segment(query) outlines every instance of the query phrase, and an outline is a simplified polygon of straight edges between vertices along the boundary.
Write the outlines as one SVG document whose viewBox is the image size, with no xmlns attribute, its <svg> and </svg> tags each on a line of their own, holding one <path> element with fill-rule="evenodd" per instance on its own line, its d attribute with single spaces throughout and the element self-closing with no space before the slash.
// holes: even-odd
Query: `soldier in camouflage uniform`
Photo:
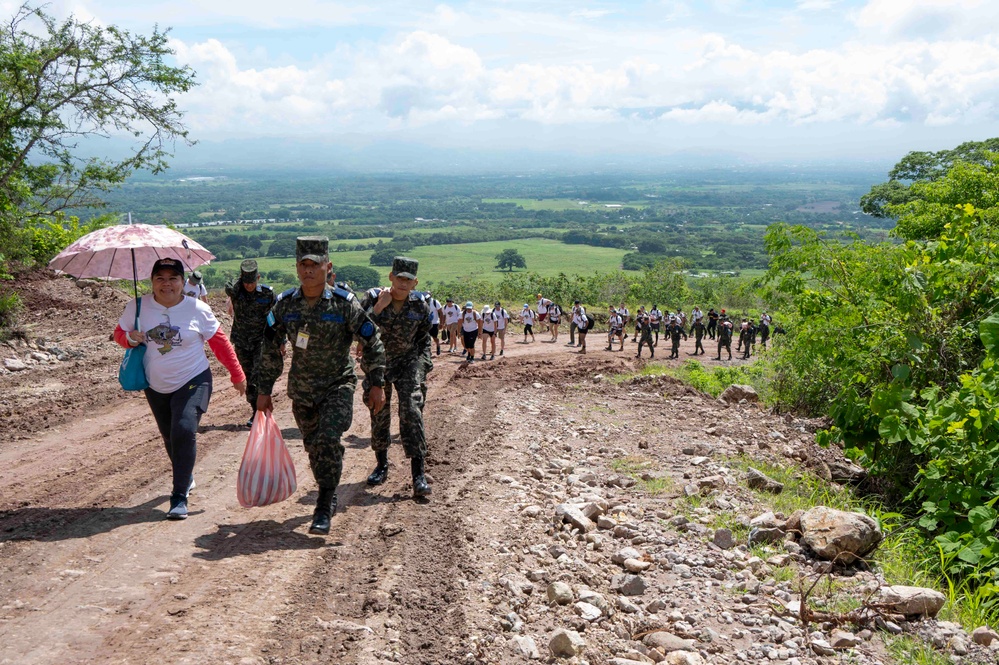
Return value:
<svg viewBox="0 0 999 665">
<path fill-rule="evenodd" d="M 650 314 L 641 308 L 636 318 L 636 327 L 639 345 L 636 357 L 641 357 L 643 345 L 647 345 L 650 352 L 650 358 L 654 358 L 655 346 L 653 340 L 653 333 Z"/>
<path fill-rule="evenodd" d="M 722 360 L 721 356 L 721 352 L 724 347 L 728 354 L 728 360 L 732 360 L 731 344 L 733 325 L 728 315 L 723 310 L 717 328 L 717 344 L 718 354 L 715 360 Z"/>
<path fill-rule="evenodd" d="M 422 412 L 425 402 L 425 377 L 432 367 L 431 345 L 432 311 L 423 294 L 413 291 L 417 284 L 418 261 L 404 257 L 395 257 L 389 279 L 392 287 L 387 289 L 376 288 L 368 290 L 361 301 L 361 306 L 378 325 L 386 356 L 385 393 L 385 409 L 371 415 L 371 443 L 376 455 L 377 465 L 366 481 L 370 486 L 385 483 L 388 471 L 388 448 L 390 443 L 391 401 L 394 386 L 397 395 L 401 440 L 407 457 L 411 463 L 414 498 L 430 496 L 431 489 L 425 477 L 424 465 L 427 449 Z M 366 379 L 363 384 L 366 404 L 369 384 Z"/>
<path fill-rule="evenodd" d="M 341 478 L 344 448 L 339 438 L 352 422 L 353 401 L 356 379 L 350 349 L 355 336 L 362 344 L 370 385 L 369 401 L 376 414 L 384 404 L 385 353 L 377 327 L 351 292 L 328 287 L 325 280 L 330 267 L 328 256 L 328 240 L 324 237 L 299 237 L 296 246 L 297 269 L 300 285 L 290 294 L 282 296 L 268 315 L 258 374 L 258 410 L 272 410 L 272 394 L 274 383 L 283 371 L 282 345 L 287 339 L 293 346 L 287 390 L 320 493 L 309 533 L 327 534 L 337 506 L 336 489 Z"/>
<path fill-rule="evenodd" d="M 246 259 L 240 265 L 241 277 L 226 284 L 225 291 L 230 300 L 229 310 L 233 317 L 233 322 L 230 336 L 240 364 L 247 378 L 246 397 L 253 411 L 246 425 L 251 426 L 256 413 L 257 391 L 257 380 L 256 371 L 268 313 L 276 302 L 276 296 L 272 288 L 259 282 L 259 273 L 256 260 Z"/>
<path fill-rule="evenodd" d="M 696 318 L 692 326 L 692 332 L 695 337 L 695 351 L 691 354 L 687 355 L 696 355 L 700 354 L 703 355 L 705 352 L 703 345 L 703 339 L 705 331 L 705 327 L 702 318 Z"/>
</svg>

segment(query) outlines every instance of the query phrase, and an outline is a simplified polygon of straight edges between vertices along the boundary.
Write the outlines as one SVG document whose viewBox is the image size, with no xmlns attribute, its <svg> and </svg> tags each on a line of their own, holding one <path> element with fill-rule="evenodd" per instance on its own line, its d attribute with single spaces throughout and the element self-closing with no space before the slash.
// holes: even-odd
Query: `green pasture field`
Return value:
<svg viewBox="0 0 999 665">
<path fill-rule="evenodd" d="M 567 245 L 555 240 L 540 239 L 447 245 L 423 246 L 413 249 L 408 255 L 420 261 L 419 275 L 422 280 L 435 282 L 470 279 L 500 282 L 506 272 L 495 269 L 495 256 L 505 249 L 517 249 L 525 258 L 528 270 L 544 276 L 583 274 L 619 270 L 625 250 L 578 245 Z M 370 251 L 332 252 L 329 258 L 334 265 L 352 265 L 369 266 Z M 264 272 L 275 270 L 295 272 L 294 259 L 290 257 L 263 257 L 258 260 L 259 269 Z M 214 266 L 223 273 L 237 274 L 240 260 L 212 262 Z M 385 277 L 386 283 L 389 267 L 373 267 Z"/>
<path fill-rule="evenodd" d="M 498 198 L 494 199 L 482 199 L 483 203 L 513 203 L 525 210 L 535 211 L 544 210 L 553 211 L 576 210 L 594 210 L 603 209 L 605 204 L 620 205 L 624 207 L 639 208 L 647 207 L 648 203 L 644 201 L 636 202 L 598 202 L 588 201 L 586 205 L 580 205 L 579 199 L 537 199 L 515 198 Z"/>
</svg>

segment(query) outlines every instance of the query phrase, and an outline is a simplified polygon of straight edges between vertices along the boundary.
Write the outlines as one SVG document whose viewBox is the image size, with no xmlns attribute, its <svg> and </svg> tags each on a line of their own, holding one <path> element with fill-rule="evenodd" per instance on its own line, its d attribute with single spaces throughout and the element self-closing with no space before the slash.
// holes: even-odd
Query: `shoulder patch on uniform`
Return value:
<svg viewBox="0 0 999 665">
<path fill-rule="evenodd" d="M 336 287 L 333 291 L 333 294 L 344 300 L 351 301 L 354 299 L 354 294 L 347 290 L 340 287 Z"/>
<path fill-rule="evenodd" d="M 276 320 L 273 311 L 269 311 L 267 315 L 266 320 L 268 326 L 274 326 L 276 322 Z"/>
<path fill-rule="evenodd" d="M 281 300 L 285 298 L 293 295 L 297 289 L 297 287 L 292 287 L 282 292 L 277 296 L 277 300 Z"/>
<path fill-rule="evenodd" d="M 368 339 L 374 334 L 375 330 L 374 324 L 370 321 L 365 321 L 357 333 L 364 339 Z"/>
</svg>

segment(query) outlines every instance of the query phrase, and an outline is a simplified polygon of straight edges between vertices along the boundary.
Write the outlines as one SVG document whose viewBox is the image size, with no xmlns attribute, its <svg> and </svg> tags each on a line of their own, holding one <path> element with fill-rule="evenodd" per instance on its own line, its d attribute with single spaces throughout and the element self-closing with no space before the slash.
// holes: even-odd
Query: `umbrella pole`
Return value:
<svg viewBox="0 0 999 665">
<path fill-rule="evenodd" d="M 137 274 L 135 254 L 134 248 L 130 250 L 131 254 L 133 271 L 133 290 L 135 298 L 137 299 Z"/>
</svg>

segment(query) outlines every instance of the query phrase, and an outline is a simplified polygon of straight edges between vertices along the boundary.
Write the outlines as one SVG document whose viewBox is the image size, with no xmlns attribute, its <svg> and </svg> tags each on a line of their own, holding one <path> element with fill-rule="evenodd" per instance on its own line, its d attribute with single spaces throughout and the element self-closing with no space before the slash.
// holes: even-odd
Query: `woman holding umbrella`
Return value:
<svg viewBox="0 0 999 665">
<path fill-rule="evenodd" d="M 246 380 L 233 348 L 208 305 L 198 299 L 184 296 L 184 264 L 176 258 L 161 258 L 154 263 L 151 274 L 152 293 L 127 304 L 114 334 L 115 341 L 126 348 L 147 344 L 143 364 L 149 385 L 144 392 L 166 447 L 173 469 L 173 486 L 167 519 L 184 520 L 188 514 L 187 500 L 190 489 L 194 487 L 193 470 L 196 457 L 196 432 L 201 416 L 206 412 L 212 390 L 212 377 L 204 347 L 206 340 L 213 353 L 229 372 L 234 388 L 242 395 L 246 389 Z M 136 304 L 139 303 L 138 328 L 136 324 Z"/>
</svg>

